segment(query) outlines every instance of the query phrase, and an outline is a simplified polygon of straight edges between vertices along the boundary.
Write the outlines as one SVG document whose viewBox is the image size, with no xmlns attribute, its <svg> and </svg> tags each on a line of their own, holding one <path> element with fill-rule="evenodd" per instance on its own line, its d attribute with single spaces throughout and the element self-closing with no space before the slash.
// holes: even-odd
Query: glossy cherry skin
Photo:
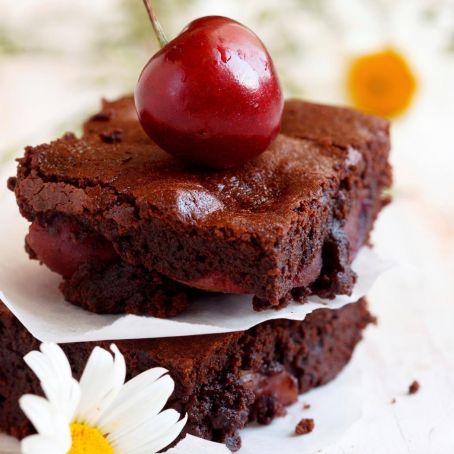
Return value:
<svg viewBox="0 0 454 454">
<path fill-rule="evenodd" d="M 264 152 L 279 132 L 284 100 L 282 92 L 273 62 L 263 43 L 252 31 L 239 23 L 224 17 L 211 16 L 198 19 L 189 24 L 180 35 L 171 41 L 149 60 L 140 77 L 135 92 L 135 102 L 140 121 L 148 136 L 167 152 L 189 162 L 215 168 L 229 168 L 238 166 Z"/>
</svg>

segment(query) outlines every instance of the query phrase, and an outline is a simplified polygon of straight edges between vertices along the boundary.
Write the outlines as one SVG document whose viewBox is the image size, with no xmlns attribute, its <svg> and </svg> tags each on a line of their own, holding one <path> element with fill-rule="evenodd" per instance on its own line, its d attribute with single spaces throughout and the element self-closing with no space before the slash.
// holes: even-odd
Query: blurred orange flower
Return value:
<svg viewBox="0 0 454 454">
<path fill-rule="evenodd" d="M 395 117 L 405 112 L 413 101 L 417 88 L 417 79 L 410 65 L 402 54 L 390 48 L 356 57 L 351 63 L 348 74 L 347 89 L 354 106 L 361 110 L 374 114 L 387 117 Z"/>
</svg>

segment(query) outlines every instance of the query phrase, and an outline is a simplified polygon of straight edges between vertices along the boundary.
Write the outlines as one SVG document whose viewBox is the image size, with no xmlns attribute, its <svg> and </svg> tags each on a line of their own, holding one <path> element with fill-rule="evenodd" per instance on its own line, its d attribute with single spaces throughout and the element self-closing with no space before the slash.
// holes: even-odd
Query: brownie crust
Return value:
<svg viewBox="0 0 454 454">
<path fill-rule="evenodd" d="M 224 443 L 234 452 L 241 446 L 239 431 L 250 421 L 268 424 L 275 417 L 285 413 L 285 405 L 293 402 L 298 394 L 332 380 L 348 362 L 356 345 L 361 338 L 363 329 L 372 321 L 364 299 L 338 310 L 318 310 L 311 314 L 302 322 L 283 320 L 268 321 L 244 332 L 213 335 L 115 342 L 125 356 L 130 378 L 152 367 L 159 366 L 166 367 L 177 384 L 168 405 L 190 416 L 185 430 L 193 435 Z M 0 303 L 0 334 L 2 341 L 0 348 L 0 430 L 20 438 L 32 433 L 32 428 L 16 403 L 23 393 L 42 394 L 38 382 L 23 361 L 23 356 L 30 351 L 38 348 L 39 344 L 4 306 Z M 96 344 L 109 349 L 110 342 L 63 344 L 76 376 L 80 376 L 89 354 Z"/>
<path fill-rule="evenodd" d="M 190 287 L 234 293 L 246 293 L 256 295 L 256 308 L 280 307 L 296 296 L 300 298 L 311 293 L 329 297 L 350 293 L 355 280 L 351 262 L 358 248 L 366 242 L 376 216 L 387 200 L 382 191 L 392 183 L 389 162 L 389 126 L 387 121 L 351 110 L 318 105 L 297 101 L 287 101 L 284 110 L 281 133 L 263 155 L 234 170 L 212 171 L 191 167 L 164 153 L 144 134 L 137 119 L 132 98 L 126 97 L 113 102 L 104 101 L 101 111 L 86 122 L 82 139 L 69 134 L 51 143 L 27 148 L 24 157 L 19 160 L 17 177 L 9 180 L 9 187 L 14 190 L 21 213 L 29 220 L 50 226 L 57 217 L 70 218 L 88 232 L 94 232 L 110 242 L 124 265 L 142 267 Z M 66 294 L 78 292 L 66 283 Z M 173 301 L 166 301 L 167 306 L 175 305 Z"/>
</svg>

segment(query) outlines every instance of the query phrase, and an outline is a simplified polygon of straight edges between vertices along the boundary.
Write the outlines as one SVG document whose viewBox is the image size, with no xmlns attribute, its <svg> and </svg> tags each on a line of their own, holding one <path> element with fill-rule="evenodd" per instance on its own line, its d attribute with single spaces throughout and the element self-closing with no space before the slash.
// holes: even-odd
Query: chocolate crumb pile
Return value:
<svg viewBox="0 0 454 454">
<path fill-rule="evenodd" d="M 408 394 L 411 395 L 415 394 L 419 391 L 420 387 L 420 385 L 418 381 L 414 380 L 410 385 L 408 389 Z"/>
<path fill-rule="evenodd" d="M 313 431 L 315 426 L 314 420 L 311 418 L 302 418 L 295 428 L 295 434 L 298 435 L 302 435 L 307 434 Z"/>
</svg>

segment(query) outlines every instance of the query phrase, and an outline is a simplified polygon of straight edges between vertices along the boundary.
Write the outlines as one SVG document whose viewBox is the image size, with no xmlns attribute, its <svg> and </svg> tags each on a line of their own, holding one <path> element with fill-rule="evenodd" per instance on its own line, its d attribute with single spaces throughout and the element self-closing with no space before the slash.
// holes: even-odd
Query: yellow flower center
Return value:
<svg viewBox="0 0 454 454">
<path fill-rule="evenodd" d="M 68 454 L 114 454 L 113 449 L 109 443 L 100 431 L 85 424 L 73 423 L 70 426 L 72 438 L 72 445 Z"/>
<path fill-rule="evenodd" d="M 412 101 L 415 93 L 417 84 L 415 76 L 404 56 L 392 49 L 387 49 L 382 51 L 359 56 L 351 64 L 348 75 L 348 91 L 355 107 L 367 112 L 388 117 L 392 117 L 402 113 L 408 108 Z"/>
</svg>

